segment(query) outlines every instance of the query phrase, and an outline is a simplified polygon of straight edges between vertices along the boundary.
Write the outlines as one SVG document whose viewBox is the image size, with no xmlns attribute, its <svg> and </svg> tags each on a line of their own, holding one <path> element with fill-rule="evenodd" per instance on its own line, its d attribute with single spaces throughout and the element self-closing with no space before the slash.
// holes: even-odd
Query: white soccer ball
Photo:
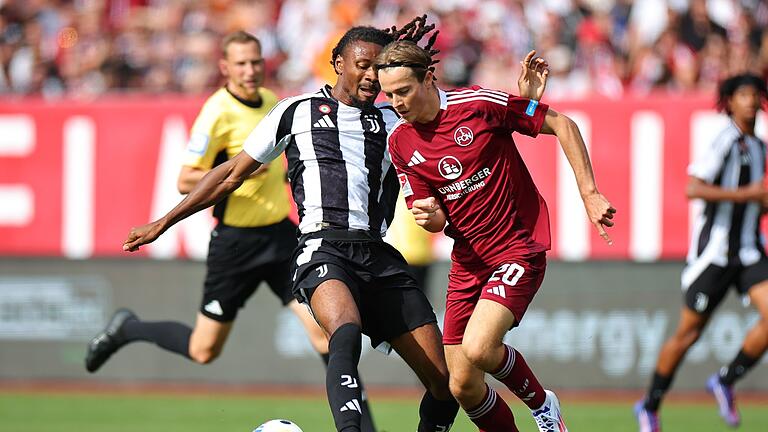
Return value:
<svg viewBox="0 0 768 432">
<path fill-rule="evenodd" d="M 276 419 L 268 421 L 261 425 L 256 428 L 253 432 L 303 432 L 301 428 L 292 422 L 287 420 L 281 419 Z"/>
</svg>

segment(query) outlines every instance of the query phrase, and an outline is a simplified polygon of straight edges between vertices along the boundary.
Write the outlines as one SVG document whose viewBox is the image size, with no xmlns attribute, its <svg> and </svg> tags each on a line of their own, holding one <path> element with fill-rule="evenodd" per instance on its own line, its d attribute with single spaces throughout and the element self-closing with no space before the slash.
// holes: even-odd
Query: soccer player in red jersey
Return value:
<svg viewBox="0 0 768 432">
<path fill-rule="evenodd" d="M 487 372 L 502 382 L 531 409 L 540 431 L 566 431 L 555 394 L 544 389 L 519 352 L 502 342 L 506 332 L 518 325 L 543 279 L 546 265 L 546 251 L 551 248 L 548 211 L 514 143 L 512 133 L 517 132 L 534 137 L 539 133 L 556 134 L 573 169 L 589 219 L 607 242 L 611 241 L 604 227 L 610 227 L 615 210 L 597 189 L 587 151 L 578 128 L 571 119 L 538 102 L 546 85 L 547 65 L 530 54 L 522 63 L 521 92 L 532 99 L 477 87 L 445 91 L 436 87 L 432 56 L 436 51 L 407 42 L 396 42 L 385 47 L 377 58 L 376 64 L 382 89 L 402 118 L 389 133 L 388 144 L 393 163 L 397 169 L 404 196 L 419 225 L 431 232 L 443 231 L 454 240 L 447 298 L 443 340 L 449 369 L 451 390 L 472 421 L 483 431 L 517 431 L 512 413 L 507 405 L 483 379 Z"/>
</svg>

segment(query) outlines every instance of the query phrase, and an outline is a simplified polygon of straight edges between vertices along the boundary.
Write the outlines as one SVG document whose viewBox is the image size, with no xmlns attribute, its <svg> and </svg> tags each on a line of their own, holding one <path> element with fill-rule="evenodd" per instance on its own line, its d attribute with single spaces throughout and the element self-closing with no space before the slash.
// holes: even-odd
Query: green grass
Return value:
<svg viewBox="0 0 768 432">
<path fill-rule="evenodd" d="M 309 397 L 286 398 L 191 395 L 187 396 L 165 395 L 56 394 L 16 393 L 0 392 L 0 432 L 208 432 L 249 432 L 263 421 L 273 418 L 287 418 L 299 424 L 305 432 L 330 432 L 334 430 L 325 399 Z M 565 399 L 563 403 L 565 417 L 570 431 L 609 432 L 637 431 L 629 403 L 588 403 Z M 712 432 L 731 430 L 723 425 L 713 407 L 707 404 L 670 403 L 663 410 L 663 424 L 665 432 L 683 431 Z M 377 398 L 373 406 L 375 418 L 380 431 L 395 432 L 408 432 L 416 430 L 418 400 Z M 754 403 L 741 405 L 743 425 L 738 432 L 768 432 L 768 407 Z M 536 431 L 530 415 L 519 401 L 511 401 L 521 431 Z M 469 432 L 477 430 L 461 412 L 452 432 Z"/>
</svg>

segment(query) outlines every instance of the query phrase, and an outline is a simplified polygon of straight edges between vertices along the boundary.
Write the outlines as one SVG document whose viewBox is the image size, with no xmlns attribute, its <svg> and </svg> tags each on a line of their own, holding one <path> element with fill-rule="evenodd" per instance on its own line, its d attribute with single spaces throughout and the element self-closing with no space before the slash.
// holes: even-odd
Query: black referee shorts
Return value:
<svg viewBox="0 0 768 432">
<path fill-rule="evenodd" d="M 246 228 L 228 226 L 220 223 L 211 233 L 207 263 L 207 270 L 200 312 L 207 317 L 220 322 L 229 322 L 234 320 L 239 310 L 264 280 L 284 306 L 294 299 L 291 289 L 290 272 L 290 258 L 297 244 L 296 227 L 290 220 L 286 219 L 276 224 L 262 227 Z"/>
<path fill-rule="evenodd" d="M 328 279 L 340 280 L 348 286 L 360 312 L 363 333 L 370 337 L 372 346 L 388 352 L 388 346 L 384 343 L 426 324 L 437 322 L 431 305 L 424 294 L 419 288 L 405 260 L 397 250 L 377 236 L 372 236 L 366 232 L 344 231 L 319 231 L 302 237 L 292 260 L 293 288 L 295 297 L 300 301 L 308 304 L 317 286 Z"/>
<path fill-rule="evenodd" d="M 700 314 L 709 314 L 720 304 L 731 286 L 741 295 L 746 295 L 751 287 L 763 281 L 768 280 L 768 259 L 762 257 L 758 262 L 749 266 L 731 265 L 725 267 L 709 264 L 684 292 L 684 303 L 690 309 Z"/>
</svg>

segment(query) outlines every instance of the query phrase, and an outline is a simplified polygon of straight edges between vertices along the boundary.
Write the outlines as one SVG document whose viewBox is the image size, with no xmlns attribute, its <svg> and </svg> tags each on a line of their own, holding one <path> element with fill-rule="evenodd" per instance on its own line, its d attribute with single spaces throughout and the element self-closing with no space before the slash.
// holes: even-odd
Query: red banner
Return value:
<svg viewBox="0 0 768 432">
<path fill-rule="evenodd" d="M 79 258 L 121 255 L 121 243 L 131 226 L 140 225 L 163 214 L 181 199 L 174 187 L 190 125 L 202 103 L 203 99 L 133 97 L 84 102 L 47 102 L 39 100 L 3 101 L 0 105 L 0 255 L 40 255 Z M 596 99 L 552 103 L 553 108 L 572 117 L 578 123 L 589 147 L 599 188 L 617 208 L 616 225 L 610 232 L 615 245 L 607 246 L 588 223 L 570 169 L 554 137 L 517 138 L 517 144 L 551 212 L 554 257 L 576 260 L 595 258 L 650 260 L 683 257 L 687 249 L 690 214 L 697 210 L 685 198 L 686 168 L 693 153 L 718 131 L 727 119 L 712 110 L 713 100 L 710 95 L 691 97 L 656 97 L 620 100 Z M 211 219 L 206 215 L 190 218 L 143 252 L 157 258 L 204 257 Z M 758 135 L 763 136 L 764 118 L 758 124 Z"/>
</svg>

